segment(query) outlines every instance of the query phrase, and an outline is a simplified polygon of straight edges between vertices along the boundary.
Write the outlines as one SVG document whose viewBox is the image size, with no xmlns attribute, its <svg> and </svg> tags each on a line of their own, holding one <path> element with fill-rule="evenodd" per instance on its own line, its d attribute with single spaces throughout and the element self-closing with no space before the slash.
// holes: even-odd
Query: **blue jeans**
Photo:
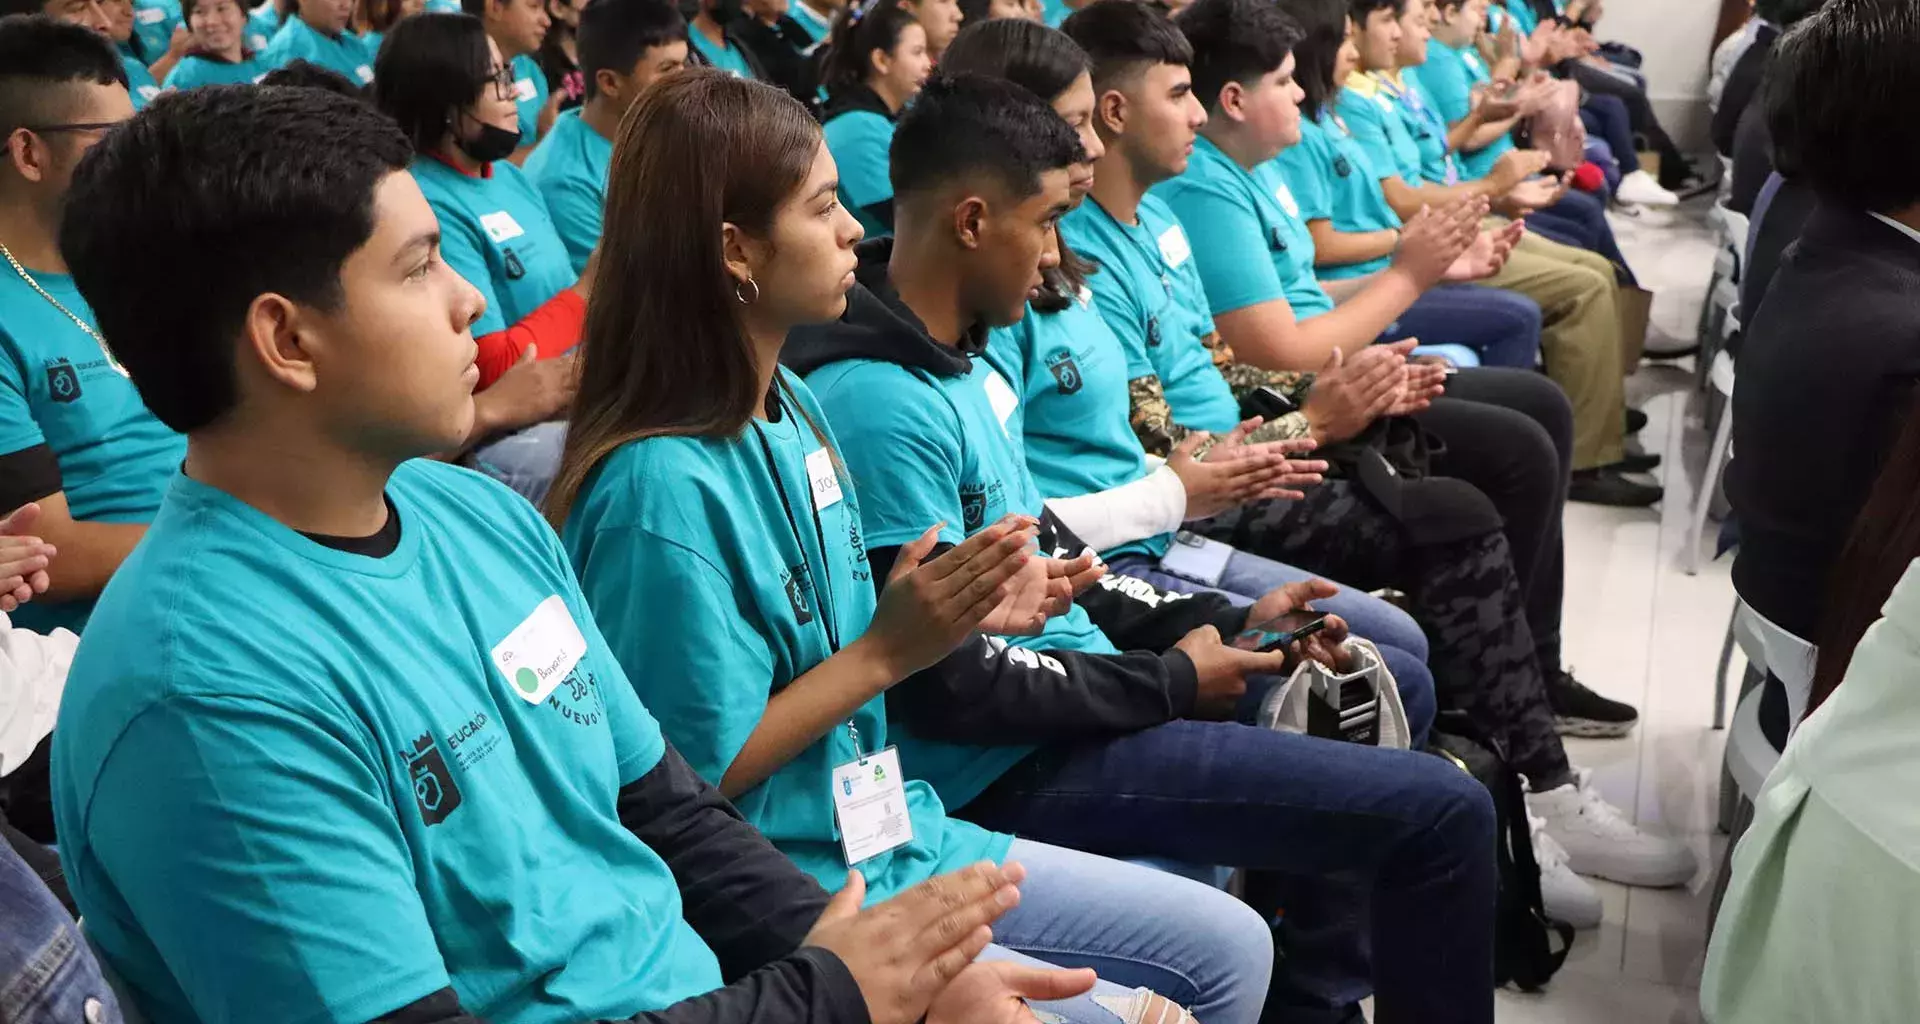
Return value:
<svg viewBox="0 0 1920 1024">
<path fill-rule="evenodd" d="M 1494 815 L 1490 796 L 1472 777 L 1433 755 L 1347 744 L 1231 723 L 1180 720 L 1126 735 L 1059 743 L 1029 756 L 956 814 L 997 831 L 1115 857 L 1156 856 L 1192 863 L 1236 865 L 1280 880 L 1286 887 L 1281 945 L 1268 1005 L 1326 1012 L 1365 997 L 1370 973 L 1378 1024 L 1489 1024 L 1492 1020 L 1492 926 L 1495 886 Z M 1076 893 L 1081 904 L 1098 903 L 1101 897 Z"/>
<path fill-rule="evenodd" d="M 473 468 L 507 485 L 536 505 L 543 501 L 557 471 L 567 432 L 567 425 L 563 420 L 537 424 L 478 446 L 468 456 L 466 462 Z"/>
<path fill-rule="evenodd" d="M 1340 586 L 1335 597 L 1315 602 L 1318 609 L 1342 616 L 1354 633 L 1375 643 L 1398 685 L 1417 747 L 1423 745 L 1437 709 L 1433 677 L 1426 665 L 1429 643 L 1417 623 L 1401 609 L 1363 592 Z M 1238 606 L 1247 606 L 1281 585 L 1318 578 L 1303 570 L 1236 549 L 1228 562 L 1217 587 L 1207 587 L 1164 572 L 1157 563 L 1143 555 L 1123 555 L 1109 561 L 1112 570 L 1178 593 L 1220 592 Z"/>
<path fill-rule="evenodd" d="M 100 1022 L 104 1024 L 121 1024 L 120 1009 L 77 925 L 38 876 L 7 841 L 0 841 L 0 1019 L 27 1022 Z M 13 833 L 7 839 L 25 838 Z"/>
<path fill-rule="evenodd" d="M 1073 1024 L 1116 1024 L 1118 1017 L 1095 1002 L 1095 997 L 1123 997 L 1134 988 L 1145 987 L 1189 1009 L 1204 1024 L 1255 1024 L 1262 1010 L 1273 963 L 1272 936 L 1262 919 L 1242 902 L 1216 888 L 1149 868 L 1018 838 L 1007 856 L 1028 869 L 1019 904 L 993 925 L 995 942 L 982 959 L 1023 961 L 1042 966 L 1096 969 L 1102 982 L 1088 995 L 1060 1002 L 1035 1004 L 1038 1010 L 1060 1016 Z"/>
<path fill-rule="evenodd" d="M 1502 289 L 1475 285 L 1455 284 L 1430 288 L 1381 336 L 1386 342 L 1418 337 L 1424 344 L 1459 343 L 1480 352 L 1483 365 L 1532 369 L 1537 365 L 1540 347 L 1541 311 L 1533 299 Z"/>
</svg>

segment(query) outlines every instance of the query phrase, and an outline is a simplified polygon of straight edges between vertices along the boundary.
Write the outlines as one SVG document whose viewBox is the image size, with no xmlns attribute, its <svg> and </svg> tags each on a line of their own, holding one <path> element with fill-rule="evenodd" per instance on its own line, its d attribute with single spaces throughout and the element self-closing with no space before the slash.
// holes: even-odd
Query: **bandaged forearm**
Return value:
<svg viewBox="0 0 1920 1024">
<path fill-rule="evenodd" d="M 1186 518 L 1187 496 L 1184 485 L 1175 471 L 1163 464 L 1156 470 L 1132 482 L 1100 492 L 1073 497 L 1048 498 L 1046 504 L 1063 523 L 1096 551 L 1108 551 L 1120 545 L 1175 531 Z"/>
</svg>

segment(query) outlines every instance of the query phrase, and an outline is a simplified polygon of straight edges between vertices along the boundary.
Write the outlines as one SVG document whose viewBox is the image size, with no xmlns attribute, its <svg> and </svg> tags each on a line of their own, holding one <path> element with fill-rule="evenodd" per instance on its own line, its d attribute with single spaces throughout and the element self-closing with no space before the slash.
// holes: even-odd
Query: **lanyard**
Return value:
<svg viewBox="0 0 1920 1024">
<path fill-rule="evenodd" d="M 802 555 L 819 611 L 819 617 L 831 654 L 839 653 L 841 646 L 831 600 L 831 568 L 825 568 L 819 580 L 813 580 L 813 566 L 788 495 L 783 474 L 762 428 L 754 422 L 755 432 L 774 478 L 775 489 L 792 536 Z M 809 501 L 818 547 L 824 559 L 827 555 L 823 528 L 818 509 Z M 784 413 L 784 403 L 775 396 L 776 408 Z"/>
</svg>

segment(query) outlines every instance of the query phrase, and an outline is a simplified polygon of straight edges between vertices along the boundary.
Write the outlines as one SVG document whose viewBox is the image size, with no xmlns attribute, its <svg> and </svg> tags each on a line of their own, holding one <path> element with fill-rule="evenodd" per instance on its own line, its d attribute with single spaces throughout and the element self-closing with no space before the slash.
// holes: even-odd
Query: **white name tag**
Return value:
<svg viewBox="0 0 1920 1024">
<path fill-rule="evenodd" d="M 144 101 L 150 101 L 157 97 L 162 90 L 157 86 L 141 85 L 136 90 Z"/>
<path fill-rule="evenodd" d="M 533 99 L 537 96 L 537 89 L 534 82 L 529 78 L 521 78 L 514 81 L 513 86 L 515 101 L 522 102 Z"/>
<path fill-rule="evenodd" d="M 874 754 L 836 767 L 833 771 L 833 797 L 847 863 L 851 866 L 892 850 L 912 841 L 913 831 L 896 747 L 889 747 Z"/>
<path fill-rule="evenodd" d="M 368 65 L 357 65 L 354 72 L 362 85 L 372 83 L 374 76 L 372 68 Z"/>
<path fill-rule="evenodd" d="M 525 234 L 524 230 L 507 211 L 500 211 L 483 215 L 479 218 L 483 229 L 493 242 L 502 243 Z"/>
<path fill-rule="evenodd" d="M 517 695 L 530 704 L 539 704 L 564 680 L 587 651 L 587 643 L 561 596 L 554 595 L 541 602 L 531 614 L 491 651 L 492 660 Z"/>
<path fill-rule="evenodd" d="M 1082 285 L 1076 296 L 1077 300 L 1083 308 L 1091 308 L 1094 298 L 1094 294 L 1089 286 Z"/>
<path fill-rule="evenodd" d="M 147 8 L 135 10 L 135 21 L 142 25 L 151 25 L 159 23 L 166 19 L 168 12 L 163 8 Z"/>
<path fill-rule="evenodd" d="M 831 454 L 827 449 L 823 448 L 810 453 L 805 460 L 815 511 L 823 510 L 841 501 L 843 496 L 839 479 Z"/>
<path fill-rule="evenodd" d="M 1275 190 L 1275 198 L 1291 217 L 1298 218 L 1300 213 L 1299 207 L 1288 186 L 1283 182 Z"/>
<path fill-rule="evenodd" d="M 1008 383 L 996 371 L 986 367 L 987 376 L 984 382 L 984 388 L 991 407 L 1004 432 L 1009 418 L 1019 406 L 1020 402 L 1018 395 Z"/>
<path fill-rule="evenodd" d="M 1158 245 L 1163 258 L 1171 268 L 1179 268 L 1191 255 L 1190 243 L 1181 226 L 1176 224 L 1170 227 L 1158 237 Z"/>
</svg>

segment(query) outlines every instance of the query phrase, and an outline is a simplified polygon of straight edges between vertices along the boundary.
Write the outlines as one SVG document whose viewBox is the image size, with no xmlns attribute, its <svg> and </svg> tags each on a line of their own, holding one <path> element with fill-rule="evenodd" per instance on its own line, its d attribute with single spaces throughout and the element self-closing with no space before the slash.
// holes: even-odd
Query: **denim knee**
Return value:
<svg viewBox="0 0 1920 1024">
<path fill-rule="evenodd" d="M 1492 797 L 1485 787 L 1471 775 L 1444 759 L 1435 758 L 1439 770 L 1428 787 L 1426 845 L 1421 858 L 1426 863 L 1484 865 L 1490 870 L 1494 862 L 1492 855 L 1496 839 L 1497 817 Z"/>
</svg>

